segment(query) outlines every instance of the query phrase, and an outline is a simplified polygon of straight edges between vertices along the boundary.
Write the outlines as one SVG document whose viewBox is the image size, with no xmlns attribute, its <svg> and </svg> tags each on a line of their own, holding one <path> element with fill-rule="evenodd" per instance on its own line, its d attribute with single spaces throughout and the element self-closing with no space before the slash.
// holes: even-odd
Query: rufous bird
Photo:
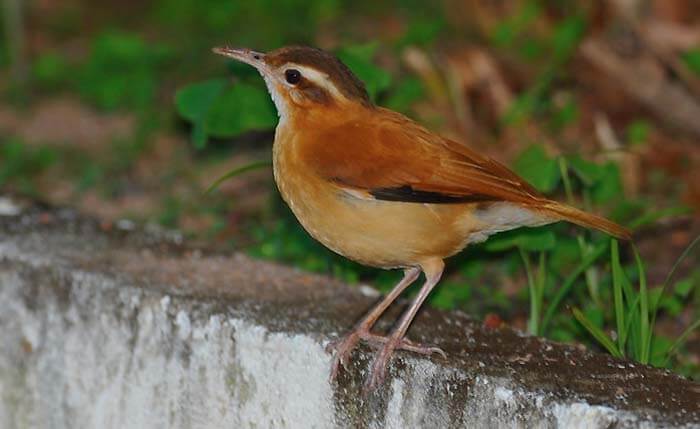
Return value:
<svg viewBox="0 0 700 429">
<path fill-rule="evenodd" d="M 384 381 L 387 366 L 395 350 L 400 349 L 422 354 L 445 354 L 438 348 L 417 344 L 406 339 L 406 333 L 416 314 L 443 273 L 445 259 L 459 252 L 470 244 L 484 241 L 492 234 L 525 226 L 539 226 L 563 220 L 625 239 L 631 237 L 628 230 L 604 218 L 546 198 L 523 179 L 500 163 L 459 143 L 437 135 L 405 116 L 373 104 L 363 83 L 335 56 L 319 49 L 293 46 L 281 48 L 268 53 L 225 47 L 215 48 L 214 52 L 251 65 L 262 75 L 279 114 L 273 148 L 273 172 L 281 195 L 308 233 L 334 252 L 365 265 L 387 269 L 403 269 L 403 278 L 346 336 L 329 346 L 335 351 L 330 378 L 335 379 L 341 365 L 346 368 L 352 350 L 361 340 L 378 349 L 368 381 L 369 389 Z M 425 283 L 387 337 L 370 332 L 375 322 L 403 291 L 419 277 L 421 270 L 425 275 Z"/>
</svg>

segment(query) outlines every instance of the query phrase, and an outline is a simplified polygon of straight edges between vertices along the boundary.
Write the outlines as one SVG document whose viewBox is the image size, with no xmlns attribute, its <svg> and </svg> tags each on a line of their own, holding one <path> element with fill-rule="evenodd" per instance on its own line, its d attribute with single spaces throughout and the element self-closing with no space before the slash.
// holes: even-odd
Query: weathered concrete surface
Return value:
<svg viewBox="0 0 700 429">
<path fill-rule="evenodd" d="M 323 345 L 350 326 L 376 298 L 331 280 L 248 259 L 193 250 L 179 244 L 179 237 L 132 230 L 131 224 L 103 225 L 68 211 L 27 207 L 18 211 L 15 203 L 4 201 L 0 213 L 0 428 L 44 427 L 49 428 L 252 427 L 392 427 L 700 427 L 700 386 L 669 373 L 520 334 L 508 329 L 490 330 L 458 313 L 422 312 L 411 332 L 412 339 L 434 342 L 448 352 L 449 360 L 426 359 L 404 354 L 394 361 L 385 387 L 364 399 L 359 393 L 372 354 L 360 349 L 350 372 L 342 374 L 336 387 L 327 382 L 330 360 Z"/>
</svg>

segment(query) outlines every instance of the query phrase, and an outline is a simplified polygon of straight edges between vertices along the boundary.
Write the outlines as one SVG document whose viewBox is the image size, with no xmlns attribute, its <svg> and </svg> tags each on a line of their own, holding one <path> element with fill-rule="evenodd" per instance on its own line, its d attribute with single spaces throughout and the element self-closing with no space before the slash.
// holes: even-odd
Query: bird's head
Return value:
<svg viewBox="0 0 700 429">
<path fill-rule="evenodd" d="M 293 46 L 280 48 L 265 54 L 247 49 L 224 47 L 214 48 L 214 52 L 248 64 L 256 68 L 263 77 L 280 116 L 284 118 L 290 114 L 305 114 L 317 109 L 324 109 L 354 105 L 372 107 L 365 85 L 335 56 L 322 50 L 309 47 Z"/>
</svg>

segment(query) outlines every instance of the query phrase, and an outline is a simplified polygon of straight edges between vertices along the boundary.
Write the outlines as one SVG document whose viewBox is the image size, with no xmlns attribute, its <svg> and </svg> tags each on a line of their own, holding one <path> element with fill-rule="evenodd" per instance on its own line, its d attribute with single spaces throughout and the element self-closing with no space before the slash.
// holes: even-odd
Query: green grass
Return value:
<svg viewBox="0 0 700 429">
<path fill-rule="evenodd" d="M 614 315 L 615 337 L 608 335 L 603 330 L 576 308 L 572 311 L 575 317 L 597 341 L 601 345 L 611 354 L 617 357 L 628 357 L 644 364 L 667 365 L 672 356 L 687 339 L 692 331 L 700 326 L 700 318 L 692 323 L 671 343 L 659 350 L 652 357 L 652 344 L 659 341 L 654 332 L 654 326 L 659 310 L 659 301 L 679 264 L 690 252 L 700 240 L 698 236 L 681 256 L 674 265 L 660 289 L 656 299 L 652 299 L 652 295 L 647 284 L 645 266 L 636 248 L 633 247 L 639 286 L 635 289 L 626 275 L 620 261 L 619 247 L 616 240 L 612 240 L 611 253 L 611 263 L 613 274 L 613 290 L 614 302 L 613 311 Z"/>
</svg>

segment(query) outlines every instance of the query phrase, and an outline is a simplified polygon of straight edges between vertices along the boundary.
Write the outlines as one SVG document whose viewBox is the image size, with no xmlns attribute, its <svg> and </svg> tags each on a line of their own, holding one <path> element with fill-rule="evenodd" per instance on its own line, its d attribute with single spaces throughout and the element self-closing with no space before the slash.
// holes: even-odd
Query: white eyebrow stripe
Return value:
<svg viewBox="0 0 700 429">
<path fill-rule="evenodd" d="M 287 63 L 284 68 L 285 70 L 290 69 L 297 69 L 301 73 L 302 77 L 312 82 L 318 86 L 327 90 L 337 97 L 343 96 L 341 92 L 337 88 L 327 74 L 312 68 L 294 63 Z"/>
</svg>

